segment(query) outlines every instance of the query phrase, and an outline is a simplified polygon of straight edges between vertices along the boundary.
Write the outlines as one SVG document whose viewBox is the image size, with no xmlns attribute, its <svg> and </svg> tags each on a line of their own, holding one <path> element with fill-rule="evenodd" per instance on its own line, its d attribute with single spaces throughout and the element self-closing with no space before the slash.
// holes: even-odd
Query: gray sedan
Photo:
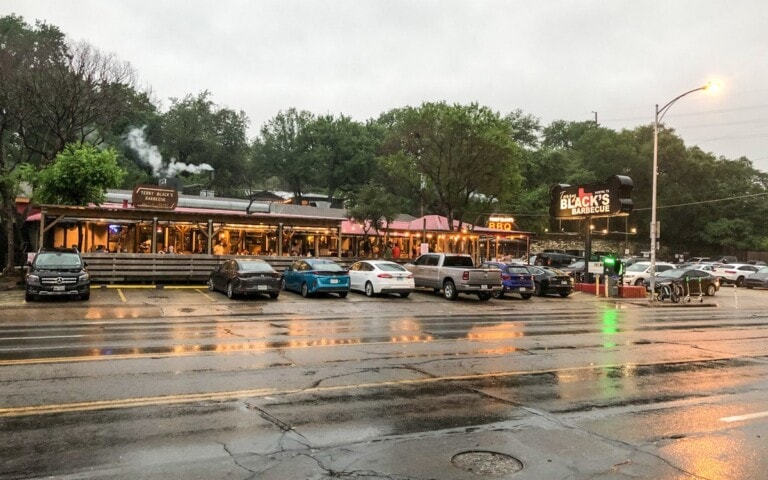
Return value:
<svg viewBox="0 0 768 480">
<path fill-rule="evenodd" d="M 240 295 L 261 294 L 266 294 L 273 299 L 277 299 L 282 287 L 282 275 L 264 260 L 258 259 L 242 258 L 244 259 L 227 260 L 220 264 L 209 274 L 208 288 L 211 292 L 217 290 L 225 293 L 230 299 Z"/>
</svg>

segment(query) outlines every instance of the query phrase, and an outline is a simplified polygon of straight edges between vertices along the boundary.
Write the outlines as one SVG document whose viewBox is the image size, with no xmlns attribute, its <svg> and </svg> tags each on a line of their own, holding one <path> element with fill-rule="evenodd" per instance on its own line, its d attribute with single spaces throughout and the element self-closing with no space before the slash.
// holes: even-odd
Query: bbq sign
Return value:
<svg viewBox="0 0 768 480">
<path fill-rule="evenodd" d="M 600 183 L 572 186 L 564 184 L 556 184 L 550 188 L 550 215 L 555 218 L 564 219 L 577 219 L 589 217 L 605 217 L 628 214 L 632 209 L 631 191 L 633 186 L 632 178 L 619 175 L 609 177 L 605 182 Z"/>
<path fill-rule="evenodd" d="M 178 202 L 178 194 L 175 189 L 148 185 L 140 185 L 135 188 L 132 193 L 132 203 L 135 208 L 141 208 L 165 210 L 174 210 Z"/>
</svg>

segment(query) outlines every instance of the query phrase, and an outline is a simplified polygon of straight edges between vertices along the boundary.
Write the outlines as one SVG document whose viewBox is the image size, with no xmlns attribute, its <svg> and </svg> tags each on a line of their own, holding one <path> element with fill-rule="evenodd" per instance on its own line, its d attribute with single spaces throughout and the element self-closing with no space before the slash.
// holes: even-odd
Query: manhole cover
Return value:
<svg viewBox="0 0 768 480">
<path fill-rule="evenodd" d="M 523 469 L 523 464 L 517 459 L 508 455 L 500 453 L 487 451 L 468 451 L 454 455 L 451 460 L 451 463 L 458 468 L 479 475 L 504 475 L 518 472 Z"/>
</svg>

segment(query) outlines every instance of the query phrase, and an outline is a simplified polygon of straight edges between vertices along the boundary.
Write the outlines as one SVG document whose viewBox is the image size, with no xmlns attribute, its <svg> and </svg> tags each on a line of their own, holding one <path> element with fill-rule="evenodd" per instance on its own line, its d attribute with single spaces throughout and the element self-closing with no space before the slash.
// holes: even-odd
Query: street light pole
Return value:
<svg viewBox="0 0 768 480">
<path fill-rule="evenodd" d="M 657 188 L 658 166 L 658 142 L 659 126 L 661 121 L 672 105 L 682 98 L 694 92 L 714 89 L 717 85 L 710 82 L 706 85 L 690 90 L 674 98 L 661 108 L 656 103 L 655 108 L 653 155 L 652 191 L 650 238 L 651 243 L 650 258 L 651 267 L 650 276 L 650 301 L 652 304 L 655 300 L 655 284 L 656 264 L 657 230 L 658 226 L 657 217 Z"/>
</svg>

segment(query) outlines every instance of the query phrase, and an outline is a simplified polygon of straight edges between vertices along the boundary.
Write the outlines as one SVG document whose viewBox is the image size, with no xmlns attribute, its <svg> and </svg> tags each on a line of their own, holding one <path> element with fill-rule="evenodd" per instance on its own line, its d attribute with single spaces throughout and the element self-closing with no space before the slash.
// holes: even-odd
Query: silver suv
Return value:
<svg viewBox="0 0 768 480">
<path fill-rule="evenodd" d="M 76 249 L 62 248 L 55 249 L 42 249 L 38 251 L 33 260 L 27 263 L 28 269 L 25 281 L 26 287 L 25 298 L 27 302 L 32 301 L 39 297 L 77 297 L 83 300 L 88 300 L 90 296 L 90 277 L 86 269 L 86 265 Z"/>
</svg>

